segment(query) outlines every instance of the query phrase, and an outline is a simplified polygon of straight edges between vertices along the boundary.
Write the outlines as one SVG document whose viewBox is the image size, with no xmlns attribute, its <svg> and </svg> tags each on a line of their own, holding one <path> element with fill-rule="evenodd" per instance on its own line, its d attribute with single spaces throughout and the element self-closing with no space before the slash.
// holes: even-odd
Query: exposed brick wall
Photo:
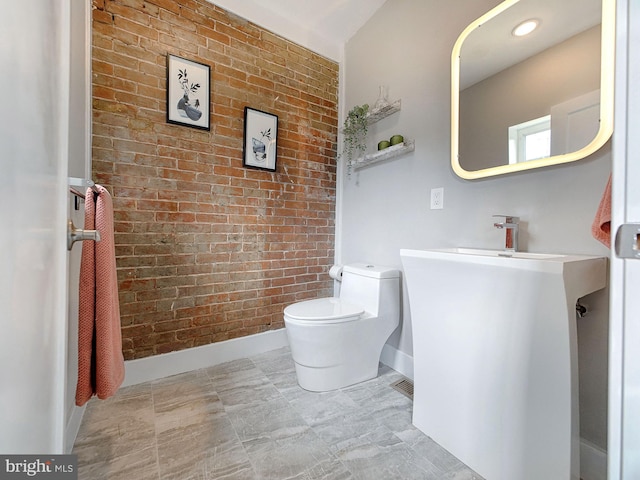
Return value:
<svg viewBox="0 0 640 480">
<path fill-rule="evenodd" d="M 331 294 L 332 285 L 327 274 L 334 252 L 338 68 L 337 64 L 202 0 L 93 0 L 93 172 L 95 180 L 108 188 L 114 196 L 117 259 L 124 352 L 127 360 L 178 350 L 283 327 L 282 311 L 288 303 Z M 211 65 L 211 132 L 166 123 L 166 57 L 168 53 Z M 243 122 L 245 105 L 279 116 L 277 172 L 251 170 L 242 167 Z"/>
</svg>

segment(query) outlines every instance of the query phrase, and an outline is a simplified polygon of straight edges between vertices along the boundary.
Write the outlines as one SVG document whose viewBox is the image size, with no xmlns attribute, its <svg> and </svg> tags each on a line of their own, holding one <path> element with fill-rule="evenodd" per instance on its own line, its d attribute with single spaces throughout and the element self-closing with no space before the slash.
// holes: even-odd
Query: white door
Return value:
<svg viewBox="0 0 640 480">
<path fill-rule="evenodd" d="M 608 480 L 635 480 L 640 478 L 640 307 L 637 302 L 640 294 L 640 259 L 625 259 L 613 254 L 611 270 L 610 352 L 609 357 L 609 387 Z M 636 0 L 618 0 L 616 71 L 616 111 L 613 150 L 613 207 L 612 232 L 616 231 L 621 224 L 640 223 L 640 128 L 640 17 L 640 3 Z M 637 249 L 639 240 L 628 238 L 626 243 L 633 242 Z"/>
<path fill-rule="evenodd" d="M 70 77 L 78 74 L 70 69 L 71 55 L 70 41 L 72 0 L 47 2 L 45 9 L 42 0 L 22 0 L 4 4 L 0 22 L 0 60 L 2 67 L 0 78 L 1 111 L 0 116 L 0 248 L 2 263 L 0 270 L 0 296 L 2 332 L 0 336 L 0 453 L 63 453 L 65 448 L 67 364 L 68 335 L 67 328 L 67 271 L 66 226 L 68 210 L 68 159 L 76 140 L 70 137 L 70 122 L 79 129 L 70 113 Z M 73 0 L 74 8 L 79 4 L 84 11 L 89 3 Z"/>
<path fill-rule="evenodd" d="M 553 106 L 551 108 L 551 155 L 559 155 L 580 150 L 588 145 L 597 136 L 600 126 L 600 89 Z"/>
</svg>

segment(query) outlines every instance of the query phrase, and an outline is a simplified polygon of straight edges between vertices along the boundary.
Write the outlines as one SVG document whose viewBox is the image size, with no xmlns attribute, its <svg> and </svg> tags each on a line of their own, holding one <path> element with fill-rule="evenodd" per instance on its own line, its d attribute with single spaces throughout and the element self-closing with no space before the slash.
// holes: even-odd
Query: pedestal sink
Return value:
<svg viewBox="0 0 640 480">
<path fill-rule="evenodd" d="M 605 287 L 607 262 L 603 257 L 525 253 L 459 248 L 433 250 L 400 250 L 408 292 L 413 332 L 414 358 L 414 425 L 488 480 L 579 480 L 578 376 L 576 318 L 575 305 L 578 298 Z"/>
</svg>

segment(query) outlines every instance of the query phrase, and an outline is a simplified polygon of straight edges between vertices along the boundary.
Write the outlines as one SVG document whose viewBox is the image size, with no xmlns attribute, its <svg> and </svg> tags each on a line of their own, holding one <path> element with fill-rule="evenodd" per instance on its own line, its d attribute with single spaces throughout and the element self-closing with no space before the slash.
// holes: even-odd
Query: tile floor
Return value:
<svg viewBox="0 0 640 480">
<path fill-rule="evenodd" d="M 271 479 L 275 480 L 346 479 L 381 480 L 391 479 L 452 480 L 483 480 L 479 476 L 434 442 L 411 425 L 411 400 L 389 386 L 401 375 L 386 367 L 381 367 L 379 378 L 334 392 L 312 393 L 301 389 L 296 382 L 294 367 L 288 349 L 284 348 L 256 356 L 121 389 L 116 396 L 104 401 L 94 399 L 89 402 L 74 448 L 78 458 L 80 480 L 138 480 Z"/>
</svg>

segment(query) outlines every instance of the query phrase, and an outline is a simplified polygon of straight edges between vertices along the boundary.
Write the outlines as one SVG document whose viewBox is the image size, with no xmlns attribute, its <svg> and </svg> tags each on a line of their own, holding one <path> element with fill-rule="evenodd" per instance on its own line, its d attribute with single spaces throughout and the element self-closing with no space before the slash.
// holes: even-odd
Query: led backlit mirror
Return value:
<svg viewBox="0 0 640 480">
<path fill-rule="evenodd" d="M 507 0 L 470 24 L 459 37 L 452 52 L 452 109 L 451 164 L 456 174 L 467 180 L 576 161 L 593 153 L 606 143 L 613 131 L 613 86 L 615 30 L 615 0 Z M 537 26 L 529 35 L 515 36 L 514 31 L 518 25 L 532 19 Z"/>
</svg>

